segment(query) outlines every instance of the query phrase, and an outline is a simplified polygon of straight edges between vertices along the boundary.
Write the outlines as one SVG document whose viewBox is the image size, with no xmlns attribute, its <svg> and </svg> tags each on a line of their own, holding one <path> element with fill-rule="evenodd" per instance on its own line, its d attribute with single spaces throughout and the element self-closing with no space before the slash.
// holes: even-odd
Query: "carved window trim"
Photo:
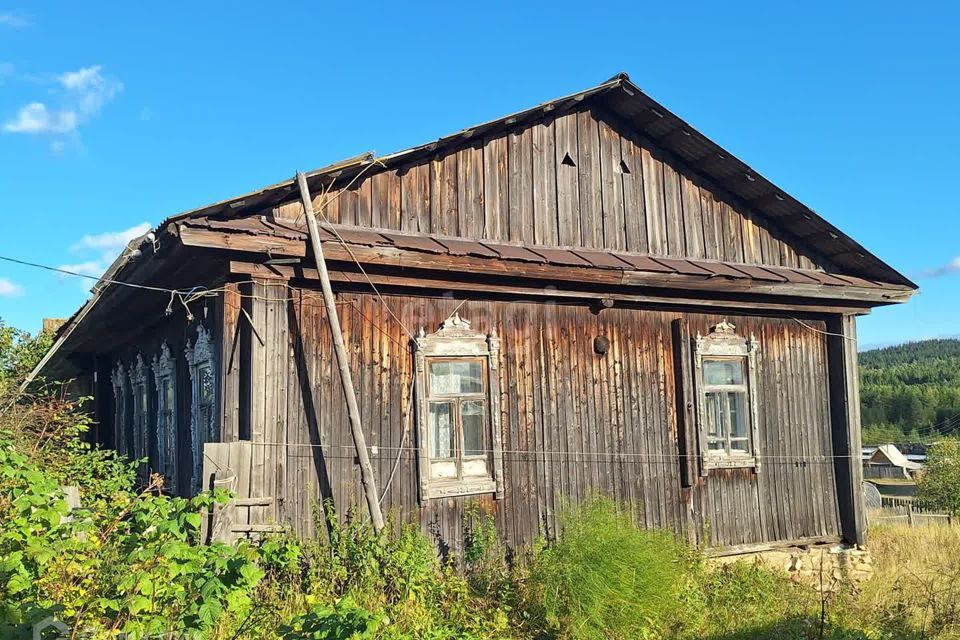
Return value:
<svg viewBox="0 0 960 640">
<path fill-rule="evenodd" d="M 426 502 L 433 498 L 491 493 L 499 500 L 504 497 L 503 465 L 501 439 L 499 368 L 500 340 L 494 331 L 488 334 L 472 331 L 469 322 L 455 314 L 443 322 L 438 332 L 426 335 L 422 327 L 415 342 L 415 379 L 417 430 L 419 446 L 420 501 Z M 483 365 L 484 390 L 479 394 L 434 394 L 433 401 L 443 400 L 457 402 L 482 400 L 486 401 L 485 424 L 489 437 L 492 468 L 486 477 L 462 477 L 462 461 L 467 457 L 458 453 L 458 478 L 435 479 L 431 477 L 432 463 L 430 444 L 429 409 L 431 398 L 428 380 L 428 364 L 451 360 L 480 360 Z"/>
<path fill-rule="evenodd" d="M 111 384 L 113 392 L 114 402 L 113 426 L 114 432 L 114 448 L 120 454 L 124 456 L 127 452 L 126 432 L 127 420 L 127 391 L 128 385 L 126 370 L 122 362 L 117 362 L 111 374 Z"/>
<path fill-rule="evenodd" d="M 709 469 L 736 468 L 760 468 L 759 447 L 758 385 L 757 364 L 759 349 L 755 336 L 748 339 L 737 334 L 735 326 L 725 320 L 713 327 L 707 336 L 697 335 L 695 343 L 695 381 L 697 392 L 697 422 L 699 426 L 699 439 L 701 466 L 701 475 L 706 475 Z M 730 385 L 730 390 L 738 392 L 745 386 L 745 398 L 748 405 L 746 412 L 748 423 L 749 445 L 746 452 L 733 452 L 726 448 L 722 450 L 710 449 L 709 444 L 706 399 L 708 390 L 723 390 L 724 386 L 708 387 L 704 380 L 704 360 L 735 360 L 741 363 L 746 377 L 743 385 Z"/>
<path fill-rule="evenodd" d="M 201 480 L 204 443 L 217 441 L 216 392 L 217 381 L 213 348 L 210 333 L 201 324 L 197 329 L 197 339 L 193 344 L 188 340 L 185 351 L 191 383 L 191 418 L 190 422 L 192 465 L 192 482 L 195 492 L 203 489 Z M 205 371 L 209 375 L 212 387 L 208 396 L 204 400 L 201 385 Z M 199 425 L 202 415 L 206 415 L 206 425 Z"/>
<path fill-rule="evenodd" d="M 132 445 L 131 456 L 135 459 L 143 459 L 148 457 L 148 434 L 150 419 L 150 412 L 148 386 L 149 370 L 141 354 L 139 352 L 130 368 L 130 385 L 133 413 Z M 145 473 L 146 469 L 142 464 L 140 472 Z"/>
<path fill-rule="evenodd" d="M 159 354 L 154 356 L 152 363 L 157 399 L 156 445 L 157 449 L 157 469 L 164 477 L 166 488 L 173 494 L 176 490 L 177 397 L 176 374 L 176 361 L 167 342 L 163 340 Z"/>
</svg>

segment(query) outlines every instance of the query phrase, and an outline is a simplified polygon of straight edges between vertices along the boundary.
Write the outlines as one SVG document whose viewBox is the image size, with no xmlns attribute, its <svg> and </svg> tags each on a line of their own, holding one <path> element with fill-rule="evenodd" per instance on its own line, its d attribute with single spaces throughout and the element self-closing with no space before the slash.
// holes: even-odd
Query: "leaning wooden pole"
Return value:
<svg viewBox="0 0 960 640">
<path fill-rule="evenodd" d="M 323 253 L 319 231 L 306 178 L 302 172 L 297 172 L 297 179 L 304 208 L 312 247 L 320 278 L 326 313 L 330 326 L 342 385 L 348 409 L 352 434 L 361 470 L 361 479 L 373 527 L 378 533 L 383 529 L 384 523 L 379 501 L 379 496 L 363 433 L 355 391 L 334 297 Z"/>
</svg>

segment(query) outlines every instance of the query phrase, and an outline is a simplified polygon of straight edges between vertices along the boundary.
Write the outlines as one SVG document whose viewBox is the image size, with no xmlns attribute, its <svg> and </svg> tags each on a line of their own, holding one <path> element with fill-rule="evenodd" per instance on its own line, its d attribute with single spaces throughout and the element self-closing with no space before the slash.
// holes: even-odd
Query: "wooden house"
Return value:
<svg viewBox="0 0 960 640">
<path fill-rule="evenodd" d="M 383 511 L 419 525 L 443 547 L 457 552 L 463 541 L 464 512 L 473 504 L 493 514 L 503 541 L 514 550 L 557 532 L 557 515 L 565 504 L 599 493 L 630 506 L 641 525 L 671 529 L 720 552 L 827 541 L 865 541 L 855 319 L 875 307 L 906 301 L 917 287 L 862 246 L 618 75 L 598 86 L 386 157 L 367 154 L 306 174 L 309 201 L 320 217 L 320 233 L 370 463 Z M 98 442 L 149 461 L 143 467 L 165 475 L 168 490 L 186 495 L 210 484 L 212 472 L 229 470 L 230 485 L 238 494 L 233 532 L 257 532 L 279 523 L 313 536 L 316 506 L 328 499 L 341 512 L 364 503 L 358 458 L 297 180 L 288 181 L 171 217 L 123 252 L 85 306 L 64 326 L 38 373 L 74 377 L 94 391 Z"/>
<path fill-rule="evenodd" d="M 870 479 L 895 479 L 912 480 L 915 474 L 923 468 L 923 464 L 909 459 L 893 444 L 885 444 L 877 447 L 863 463 L 864 471 L 864 477 Z"/>
</svg>

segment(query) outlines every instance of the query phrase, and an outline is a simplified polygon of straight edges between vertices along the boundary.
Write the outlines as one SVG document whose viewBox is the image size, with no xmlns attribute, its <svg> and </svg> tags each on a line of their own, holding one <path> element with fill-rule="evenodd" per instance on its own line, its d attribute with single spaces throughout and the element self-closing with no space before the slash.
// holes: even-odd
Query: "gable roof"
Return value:
<svg viewBox="0 0 960 640">
<path fill-rule="evenodd" d="M 336 179 L 352 177 L 376 164 L 384 170 L 407 166 L 444 151 L 454 149 L 481 138 L 514 130 L 550 114 L 597 106 L 679 160 L 689 168 L 793 236 L 796 242 L 816 251 L 838 269 L 831 274 L 793 269 L 696 261 L 673 258 L 655 258 L 655 273 L 664 268 L 690 280 L 700 271 L 713 272 L 704 278 L 725 278 L 730 281 L 763 282 L 766 278 L 813 279 L 825 287 L 891 290 L 890 302 L 901 301 L 918 286 L 811 210 L 641 91 L 624 72 L 601 84 L 501 118 L 470 127 L 428 143 L 377 158 L 371 151 L 306 173 L 310 190 L 316 193 Z M 300 198 L 293 178 L 254 191 L 171 216 L 156 228 L 165 229 L 187 221 L 249 218 Z M 115 286 L 107 279 L 96 284 L 93 297 L 61 328 L 54 346 L 28 378 L 27 383 L 48 364 L 104 294 Z M 129 250 L 124 252 L 111 266 L 104 278 L 124 281 L 128 275 Z M 639 260 L 639 255 L 622 254 L 606 257 L 598 255 L 610 251 L 586 251 L 597 260 L 617 262 Z M 508 245 L 493 247 L 485 241 L 481 244 L 504 260 L 516 259 L 504 255 L 503 251 L 517 252 Z M 591 264 L 591 259 L 573 248 L 578 258 Z M 378 235 L 389 243 L 394 230 Z M 695 269 L 695 273 L 682 273 L 683 268 Z M 138 239 L 130 247 L 140 244 Z"/>
<path fill-rule="evenodd" d="M 407 165 L 450 148 L 461 146 L 472 140 L 507 131 L 542 117 L 546 114 L 587 106 L 598 106 L 638 132 L 659 147 L 672 154 L 696 173 L 706 178 L 791 235 L 798 243 L 814 250 L 846 273 L 870 280 L 895 284 L 917 290 L 918 286 L 809 208 L 779 188 L 745 163 L 712 141 L 640 90 L 624 72 L 599 85 L 495 120 L 467 128 L 429 143 L 377 158 L 370 152 L 306 173 L 311 192 L 333 179 L 355 175 L 375 163 L 386 169 Z M 163 224 L 191 217 L 235 217 L 258 213 L 298 198 L 295 181 L 291 179 L 249 193 L 172 216 Z"/>
<path fill-rule="evenodd" d="M 894 444 L 885 444 L 879 446 L 868 459 L 868 463 L 882 463 L 886 462 L 894 466 L 911 470 L 916 470 L 924 468 L 922 464 L 909 460 Z"/>
</svg>

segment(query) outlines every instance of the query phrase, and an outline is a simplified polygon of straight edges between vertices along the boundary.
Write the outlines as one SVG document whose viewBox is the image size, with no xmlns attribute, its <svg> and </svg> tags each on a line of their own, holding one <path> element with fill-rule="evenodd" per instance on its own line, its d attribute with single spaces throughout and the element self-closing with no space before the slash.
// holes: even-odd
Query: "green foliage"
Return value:
<svg viewBox="0 0 960 640">
<path fill-rule="evenodd" d="M 792 583 L 784 573 L 744 561 L 712 569 L 697 552 L 667 533 L 640 530 L 610 501 L 594 500 L 567 511 L 561 518 L 562 539 L 538 544 L 528 563 L 507 555 L 492 515 L 475 503 L 465 510 L 463 556 L 439 560 L 433 541 L 416 526 L 392 523 L 381 536 L 354 512 L 341 519 L 328 504 L 316 529 L 327 533 L 318 541 L 301 541 L 285 534 L 235 546 L 198 544 L 201 513 L 226 496 L 205 494 L 191 501 L 163 495 L 157 478 L 144 490 L 135 490 L 135 464 L 83 442 L 91 420 L 80 409 L 86 399 L 65 403 L 54 385 L 16 396 L 16 381 L 32 368 L 49 344 L 0 324 L 0 407 L 8 407 L 0 415 L 0 638 L 30 638 L 30 623 L 52 615 L 68 623 L 77 637 L 108 638 L 125 631 L 133 639 L 162 636 L 217 640 L 373 639 L 377 640 L 655 638 L 734 640 L 752 638 L 830 638 L 844 640 L 957 637 L 960 626 L 960 545 L 951 531 L 930 544 L 915 539 L 897 546 L 887 542 L 898 576 L 886 572 L 861 593 L 837 593 L 822 601 L 812 589 Z M 897 374 L 875 373 L 871 384 L 951 385 L 951 343 L 933 350 L 944 363 L 930 366 L 928 348 L 922 345 L 863 358 L 866 367 L 895 369 Z M 921 500 L 958 501 L 960 443 L 946 440 L 931 450 L 927 475 L 921 482 Z M 902 560 L 919 547 L 943 555 L 935 568 L 902 570 Z M 61 487 L 78 486 L 83 508 L 70 512 Z M 886 430 L 884 437 L 905 431 L 884 415 Z"/>
<path fill-rule="evenodd" d="M 35 366 L 49 349 L 52 343 L 52 335 L 45 333 L 40 333 L 36 337 L 8 325 L 0 318 L 0 386 L 13 383 L 18 384 Z"/>
<path fill-rule="evenodd" d="M 651 637 L 651 632 L 678 612 L 683 573 L 682 562 L 684 558 L 682 547 L 670 533 L 638 529 L 610 500 L 594 499 L 568 510 L 561 519 L 562 537 L 556 544 L 540 547 L 532 562 L 527 590 L 532 613 L 550 628 L 576 639 L 626 639 Z"/>
<path fill-rule="evenodd" d="M 928 450 L 925 468 L 917 481 L 918 490 L 916 499 L 922 507 L 937 511 L 945 511 L 960 517 L 960 439 L 946 438 L 934 443 Z"/>
<path fill-rule="evenodd" d="M 283 640 L 373 640 L 378 629 L 388 620 L 385 616 L 372 614 L 355 603 L 352 598 L 348 597 L 337 601 L 333 607 L 317 606 L 307 613 L 296 617 L 289 623 L 281 626 L 280 635 Z"/>
<path fill-rule="evenodd" d="M 441 564 L 433 543 L 414 526 L 398 526 L 391 521 L 385 534 L 377 535 L 367 521 L 353 512 L 342 521 L 327 503 L 325 522 L 320 522 L 328 533 L 325 539 L 304 545 L 305 577 L 303 586 L 308 602 L 334 602 L 346 597 L 366 610 L 380 612 L 391 621 L 378 633 L 377 638 L 472 639 L 504 637 L 509 626 L 507 612 L 496 603 L 481 599 L 453 566 Z"/>
<path fill-rule="evenodd" d="M 887 442 L 925 442 L 960 430 L 960 340 L 946 340 L 923 341 L 860 353 L 861 397 L 864 442 L 876 444 Z"/>
<path fill-rule="evenodd" d="M 488 597 L 495 597 L 508 608 L 513 605 L 517 597 L 506 558 L 506 554 L 500 539 L 493 515 L 482 510 L 476 502 L 466 507 L 464 533 L 464 554 L 463 561 L 465 574 L 471 587 L 476 593 Z"/>
<path fill-rule="evenodd" d="M 132 639 L 166 633 L 186 637 L 205 637 L 214 631 L 222 617 L 241 616 L 250 606 L 254 589 L 263 575 L 254 550 L 246 545 L 197 545 L 202 511 L 209 509 L 215 498 L 207 493 L 190 500 L 159 495 L 154 484 L 141 494 L 132 491 L 133 465 L 107 452 L 93 450 L 76 438 L 88 424 L 70 403 L 60 403 L 55 420 L 64 424 L 76 419 L 74 427 L 53 428 L 48 436 L 25 450 L 23 433 L 17 439 L 9 431 L 0 431 L 0 638 L 27 634 L 32 623 L 53 614 L 73 628 L 88 633 L 126 632 Z M 80 484 L 83 507 L 69 512 L 61 487 L 68 484 Z M 51 443 L 70 442 L 55 455 Z M 37 418 L 29 410 L 18 417 Z"/>
</svg>

